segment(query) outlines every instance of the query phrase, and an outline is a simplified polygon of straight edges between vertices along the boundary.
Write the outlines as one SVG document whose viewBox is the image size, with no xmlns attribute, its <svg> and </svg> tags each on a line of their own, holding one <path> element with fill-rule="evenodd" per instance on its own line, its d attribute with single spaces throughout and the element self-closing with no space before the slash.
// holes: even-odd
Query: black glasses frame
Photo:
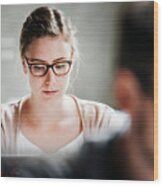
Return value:
<svg viewBox="0 0 163 186">
<path fill-rule="evenodd" d="M 35 65 L 40 65 L 37 63 L 31 63 L 33 64 L 29 63 L 30 59 L 25 56 L 26 57 L 24 57 L 30 71 L 33 76 L 38 77 L 42 77 L 46 75 L 50 67 L 52 69 L 54 74 L 57 76 L 64 76 L 69 73 L 72 63 L 72 61 L 70 60 L 65 60 L 61 62 L 57 62 L 51 65 L 45 64 L 40 64 L 46 66 L 46 70 L 44 74 L 42 75 L 34 75 L 32 72 L 32 66 Z M 69 64 L 69 69 L 66 73 L 62 74 L 58 74 L 55 72 L 55 68 L 52 68 L 56 65 L 60 63 L 65 63 Z"/>
</svg>

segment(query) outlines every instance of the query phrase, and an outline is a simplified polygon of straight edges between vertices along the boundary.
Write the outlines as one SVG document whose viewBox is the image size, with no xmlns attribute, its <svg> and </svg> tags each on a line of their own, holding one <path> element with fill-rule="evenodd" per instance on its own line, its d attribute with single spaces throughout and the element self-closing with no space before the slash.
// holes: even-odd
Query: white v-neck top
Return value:
<svg viewBox="0 0 163 186">
<path fill-rule="evenodd" d="M 59 159 L 66 157 L 72 156 L 79 151 L 84 142 L 92 141 L 99 142 L 112 139 L 116 134 L 125 132 L 129 128 L 130 124 L 129 116 L 125 113 L 117 111 L 106 105 L 101 103 L 85 100 L 80 99 L 74 96 L 71 96 L 75 103 L 78 111 L 78 113 L 83 130 L 81 132 L 75 139 L 68 144 L 58 150 L 54 153 L 48 154 L 42 150 L 36 145 L 34 144 L 28 139 L 24 136 L 20 129 L 20 118 L 21 108 L 24 101 L 26 97 L 14 102 L 7 104 L 2 105 L 1 114 L 1 135 L 2 155 L 13 156 L 53 156 L 60 157 Z"/>
</svg>

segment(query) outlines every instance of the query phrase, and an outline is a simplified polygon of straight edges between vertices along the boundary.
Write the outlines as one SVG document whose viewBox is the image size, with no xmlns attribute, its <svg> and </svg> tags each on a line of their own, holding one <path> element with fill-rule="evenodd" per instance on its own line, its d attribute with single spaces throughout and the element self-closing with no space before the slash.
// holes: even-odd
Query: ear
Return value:
<svg viewBox="0 0 163 186">
<path fill-rule="evenodd" d="M 115 97 L 118 107 L 123 110 L 129 112 L 133 117 L 136 112 L 138 108 L 139 110 L 139 106 L 141 103 L 141 91 L 139 83 L 136 77 L 131 71 L 122 69 L 124 70 L 119 70 L 119 72 L 117 74 L 115 84 Z"/>
<path fill-rule="evenodd" d="M 28 71 L 27 66 L 24 60 L 25 59 L 22 59 L 22 63 L 23 71 L 26 75 Z"/>
<path fill-rule="evenodd" d="M 72 65 L 70 71 L 71 73 L 73 71 L 75 60 L 74 52 L 72 48 L 71 55 Z"/>
</svg>

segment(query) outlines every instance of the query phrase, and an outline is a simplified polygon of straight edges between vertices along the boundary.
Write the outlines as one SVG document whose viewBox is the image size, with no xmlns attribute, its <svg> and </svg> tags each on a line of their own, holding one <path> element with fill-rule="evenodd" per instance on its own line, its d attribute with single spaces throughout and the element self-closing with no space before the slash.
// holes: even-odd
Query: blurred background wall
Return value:
<svg viewBox="0 0 163 186">
<path fill-rule="evenodd" d="M 105 3 L 83 3 L 69 4 L 71 3 L 63 4 L 39 4 L 35 5 L 31 4 L 23 5 L 2 5 L 1 10 L 1 47 L 1 102 L 3 103 L 22 96 L 26 94 L 30 91 L 26 78 L 23 73 L 19 53 L 19 37 L 22 24 L 29 13 L 35 8 L 47 5 L 53 8 L 58 8 L 63 11 L 66 17 L 70 18 L 78 33 L 76 34 L 79 46 L 80 56 L 81 57 L 79 71 L 78 75 L 69 92 L 81 98 L 99 101 L 114 106 L 114 98 L 113 94 L 114 80 L 114 61 L 116 53 L 115 52 L 118 41 L 118 28 L 119 18 L 118 16 L 120 9 L 126 4 L 122 3 L 115 3 L 107 2 Z"/>
</svg>

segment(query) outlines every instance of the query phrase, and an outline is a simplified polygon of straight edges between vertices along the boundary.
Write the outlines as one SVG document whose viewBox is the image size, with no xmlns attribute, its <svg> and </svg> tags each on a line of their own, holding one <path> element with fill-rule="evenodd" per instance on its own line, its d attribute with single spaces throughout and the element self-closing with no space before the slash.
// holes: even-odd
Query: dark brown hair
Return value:
<svg viewBox="0 0 163 186">
<path fill-rule="evenodd" d="M 56 9 L 51 9 L 48 7 L 40 7 L 36 9 L 28 16 L 23 24 L 20 37 L 20 52 L 22 59 L 24 56 L 24 54 L 33 40 L 41 37 L 50 36 L 52 37 L 61 36 L 65 39 L 65 41 L 70 43 L 72 50 L 73 55 L 77 55 L 77 44 L 76 42 L 75 33 L 73 29 L 70 21 L 66 20 L 62 12 Z"/>
</svg>

